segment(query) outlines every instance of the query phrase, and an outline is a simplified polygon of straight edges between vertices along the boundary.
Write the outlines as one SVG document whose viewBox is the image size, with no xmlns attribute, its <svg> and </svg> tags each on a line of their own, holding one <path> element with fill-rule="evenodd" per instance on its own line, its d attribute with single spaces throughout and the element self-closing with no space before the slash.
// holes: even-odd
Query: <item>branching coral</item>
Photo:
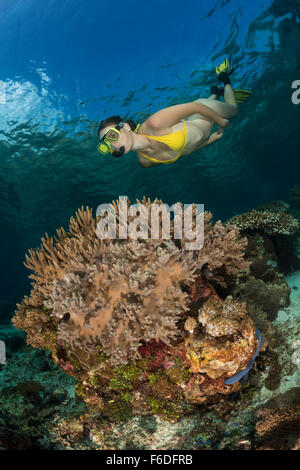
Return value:
<svg viewBox="0 0 300 470">
<path fill-rule="evenodd" d="M 247 244 L 247 237 L 242 238 L 237 227 L 229 224 L 225 226 L 218 220 L 213 226 L 212 219 L 212 213 L 206 211 L 202 213 L 197 214 L 194 204 L 190 213 L 193 220 L 194 229 L 203 227 L 203 244 L 202 248 L 193 250 L 189 254 L 195 260 L 198 270 L 201 270 L 207 279 L 216 281 L 220 285 L 226 287 L 228 280 L 234 279 L 238 275 L 239 271 L 247 269 L 250 263 L 246 262 L 244 258 L 244 251 Z M 176 221 L 182 228 L 182 237 L 177 239 L 175 235 L 175 219 L 170 221 L 170 236 L 181 249 L 184 253 L 185 244 L 192 241 L 187 236 L 185 229 L 185 225 L 184 208 L 181 202 L 177 202 L 178 214 Z M 148 234 L 150 239 L 151 233 L 151 224 L 155 225 L 151 209 L 151 205 L 155 204 L 161 208 L 163 201 L 156 199 L 152 202 L 144 198 L 142 202 L 144 215 L 145 216 Z M 117 224 L 122 226 L 122 219 L 121 214 L 127 211 L 129 207 L 128 199 L 126 203 L 113 202 L 112 206 L 116 212 Z M 157 233 L 161 239 L 163 222 L 157 226 Z M 129 216 L 129 224 L 132 220 L 134 216 Z"/>
<path fill-rule="evenodd" d="M 260 230 L 265 232 L 270 235 L 294 235 L 299 227 L 299 222 L 291 215 L 285 212 L 281 211 L 266 210 L 262 211 L 258 210 L 251 210 L 249 212 L 232 217 L 227 223 L 235 225 L 242 231 L 253 230 Z"/>
<path fill-rule="evenodd" d="M 226 228 L 219 220 L 215 225 L 205 232 L 203 249 L 199 251 L 197 260 L 198 266 L 201 270 L 204 266 L 204 274 L 209 279 L 213 279 L 221 285 L 226 287 L 227 285 L 226 278 L 235 278 L 240 270 L 244 270 L 251 264 L 244 260 L 244 249 L 247 244 L 247 238 L 241 238 L 238 230 L 233 226 L 228 225 Z"/>
<path fill-rule="evenodd" d="M 185 310 L 187 294 L 183 293 L 180 287 L 180 283 L 192 281 L 193 265 L 185 260 L 179 261 L 178 249 L 170 243 L 157 246 L 149 242 L 131 241 L 125 244 L 117 242 L 107 249 L 95 263 L 73 273 L 68 273 L 60 280 L 54 282 L 52 291 L 44 302 L 47 308 L 51 308 L 58 321 L 58 340 L 65 344 L 71 343 L 88 349 L 90 344 L 96 342 L 111 359 L 112 363 L 126 362 L 139 356 L 138 349 L 141 340 L 148 341 L 154 339 L 167 343 L 178 334 L 176 323 L 180 312 Z M 60 321 L 66 315 L 70 315 L 66 321 Z"/>
<path fill-rule="evenodd" d="M 33 291 L 43 293 L 43 305 L 52 311 L 51 318 L 57 325 L 57 341 L 64 346 L 89 350 L 93 344 L 99 344 L 115 365 L 139 357 L 138 349 L 141 341 L 160 340 L 168 344 L 178 333 L 176 323 L 180 312 L 186 310 L 187 296 L 181 289 L 181 284 L 192 281 L 195 264 L 190 257 L 184 257 L 172 241 L 142 240 L 113 240 L 109 243 L 96 237 L 95 233 L 96 225 L 89 209 L 78 211 L 76 219 L 71 218 L 69 235 L 62 230 L 58 231 L 58 237 L 55 247 L 52 239 L 47 236 L 40 250 L 30 250 L 30 256 L 26 258 L 26 266 L 36 272 L 31 277 L 37 281 Z M 17 317 L 14 324 L 19 325 Z"/>
</svg>

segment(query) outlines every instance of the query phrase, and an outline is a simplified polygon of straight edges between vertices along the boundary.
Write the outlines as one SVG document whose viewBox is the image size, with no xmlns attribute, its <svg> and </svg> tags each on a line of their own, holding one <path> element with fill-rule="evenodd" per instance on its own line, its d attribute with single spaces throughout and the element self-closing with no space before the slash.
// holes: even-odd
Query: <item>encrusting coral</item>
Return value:
<svg viewBox="0 0 300 470">
<path fill-rule="evenodd" d="M 247 337 L 249 332 L 248 329 L 250 320 L 248 315 L 246 303 L 238 302 L 234 302 L 232 296 L 228 296 L 223 303 L 219 302 L 214 298 L 210 298 L 200 310 L 198 317 L 198 321 L 202 324 L 209 335 L 215 337 L 240 333 L 245 337 Z"/>
<path fill-rule="evenodd" d="M 257 345 L 257 341 L 254 324 L 248 313 L 246 303 L 233 300 L 232 296 L 228 296 L 224 301 L 215 297 L 210 297 L 199 310 L 198 319 L 199 324 L 203 327 L 201 333 L 191 335 L 186 341 L 186 354 L 191 364 L 191 369 L 194 373 L 198 372 L 205 373 L 211 378 L 215 379 L 225 375 L 228 377 L 233 375 L 239 370 L 245 368 L 256 350 Z"/>
<path fill-rule="evenodd" d="M 89 208 L 82 208 L 70 220 L 69 233 L 61 228 L 54 239 L 46 234 L 39 249 L 29 251 L 25 266 L 35 272 L 30 277 L 34 280 L 31 293 L 17 307 L 13 321 L 15 326 L 26 331 L 28 343 L 34 347 L 50 349 L 54 361 L 79 381 L 75 391 L 86 403 L 114 419 L 125 419 L 131 413 L 154 413 L 172 421 L 191 410 L 191 404 L 205 402 L 239 389 L 240 384 L 226 385 L 224 379 L 247 365 L 256 348 L 257 340 L 253 323 L 247 315 L 246 307 L 230 297 L 223 302 L 214 288 L 219 285 L 224 288 L 250 265 L 244 258 L 246 239 L 241 237 L 238 229 L 228 224 L 225 228 L 220 221 L 213 225 L 211 213 L 204 212 L 204 246 L 198 250 L 184 250 L 185 239 L 175 238 L 173 220 L 170 225 L 170 239 L 163 239 L 161 221 L 158 238 L 136 239 L 132 235 L 125 238 L 101 239 L 97 238 L 97 222 Z M 151 200 L 137 201 L 148 216 L 148 229 L 151 222 Z M 111 205 L 119 223 L 122 206 L 114 201 Z M 161 205 L 162 201 L 155 199 L 154 203 Z M 127 220 L 128 225 L 133 219 L 131 215 Z M 200 312 L 197 323 L 196 316 L 200 307 Z M 204 348 L 204 357 L 199 355 Z"/>
</svg>

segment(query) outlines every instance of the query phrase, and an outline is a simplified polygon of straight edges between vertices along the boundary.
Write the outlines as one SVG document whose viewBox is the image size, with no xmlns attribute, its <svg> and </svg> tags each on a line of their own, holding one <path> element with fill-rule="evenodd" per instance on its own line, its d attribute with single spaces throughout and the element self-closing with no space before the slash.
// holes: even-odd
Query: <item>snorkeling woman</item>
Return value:
<svg viewBox="0 0 300 470">
<path fill-rule="evenodd" d="M 119 157 L 132 151 L 137 152 L 139 163 L 144 167 L 149 167 L 160 164 L 167 164 L 175 162 L 181 156 L 187 155 L 220 139 L 223 135 L 224 130 L 228 127 L 230 119 L 237 115 L 238 109 L 237 102 L 245 101 L 251 92 L 243 90 L 233 90 L 229 77 L 234 69 L 230 70 L 228 58 L 220 66 L 216 67 L 216 72 L 220 81 L 224 84 L 224 88 L 216 86 L 211 87 L 211 95 L 207 98 L 199 99 L 195 101 L 164 108 L 153 114 L 144 122 L 136 126 L 132 120 L 123 121 L 119 116 L 113 116 L 101 122 L 98 131 L 100 142 L 98 146 L 100 153 Z M 215 123 L 219 126 L 216 132 L 210 134 Z M 224 96 L 224 102 L 219 101 L 219 96 Z"/>
</svg>

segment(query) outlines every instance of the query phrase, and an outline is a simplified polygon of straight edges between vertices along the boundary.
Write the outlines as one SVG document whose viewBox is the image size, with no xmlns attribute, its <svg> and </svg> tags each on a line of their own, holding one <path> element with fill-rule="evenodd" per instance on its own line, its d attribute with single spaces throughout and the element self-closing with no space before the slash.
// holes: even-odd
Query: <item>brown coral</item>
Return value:
<svg viewBox="0 0 300 470">
<path fill-rule="evenodd" d="M 37 273 L 30 276 L 37 281 L 32 293 L 41 302 L 41 292 L 43 296 L 43 305 L 52 311 L 51 317 L 57 326 L 57 342 L 68 347 L 90 349 L 93 344 L 98 344 L 114 364 L 126 362 L 130 359 L 139 357 L 138 349 L 141 341 L 160 340 L 168 344 L 178 333 L 176 324 L 179 314 L 186 309 L 187 295 L 181 289 L 181 283 L 191 282 L 195 265 L 190 257 L 184 257 L 172 241 L 132 240 L 126 241 L 112 240 L 110 244 L 95 237 L 95 222 L 91 215 L 91 210 L 78 210 L 76 219 L 71 219 L 69 236 L 62 230 L 57 232 L 59 236 L 55 247 L 52 239 L 42 239 L 43 245 L 41 249 L 30 252 L 26 265 Z M 20 326 L 17 314 L 14 322 L 16 326 Z M 18 306 L 20 313 L 25 311 L 22 306 Z M 37 329 L 30 319 L 30 327 Z"/>
<path fill-rule="evenodd" d="M 234 375 L 239 370 L 245 368 L 253 355 L 257 347 L 257 341 L 254 324 L 250 317 L 249 317 L 246 304 L 242 302 L 234 301 L 232 297 L 228 296 L 224 301 L 211 297 L 199 311 L 198 321 L 204 328 L 204 333 L 196 334 L 186 340 L 186 355 L 191 363 L 191 369 L 194 373 L 198 372 L 205 373 L 211 378 L 215 379 L 222 376 L 227 377 Z"/>
<path fill-rule="evenodd" d="M 285 212 L 281 211 L 266 210 L 262 211 L 254 209 L 248 212 L 232 217 L 227 223 L 235 225 L 242 231 L 253 230 L 260 230 L 270 235 L 286 235 L 290 236 L 295 234 L 299 227 L 299 222 L 291 215 Z"/>
<path fill-rule="evenodd" d="M 208 280 L 214 280 L 220 285 L 226 287 L 229 280 L 235 279 L 239 272 L 248 268 L 249 264 L 244 258 L 244 251 L 247 244 L 247 239 L 241 237 L 239 230 L 233 225 L 228 224 L 225 226 L 218 220 L 213 226 L 212 219 L 212 213 L 206 211 L 198 213 L 193 203 L 190 214 L 193 222 L 194 232 L 196 227 L 203 228 L 203 245 L 201 249 L 193 249 L 189 254 L 196 262 L 198 270 L 201 270 Z M 171 237 L 181 249 L 184 252 L 187 243 L 193 241 L 186 237 L 185 226 L 184 207 L 181 202 L 177 202 L 176 206 L 179 210 L 179 217 L 176 216 L 176 221 L 182 228 L 181 238 L 177 238 L 175 228 L 175 218 L 170 223 L 170 233 Z M 142 201 L 144 214 L 149 238 L 153 235 L 151 231 L 152 214 L 150 205 L 155 203 L 159 207 L 163 205 L 161 200 L 155 199 L 151 204 L 151 200 L 144 197 Z M 113 201 L 112 206 L 115 212 L 118 223 L 119 224 L 121 220 L 121 213 L 128 211 L 129 203 L 127 199 L 127 206 L 125 202 L 121 201 L 121 203 Z M 163 224 L 161 221 L 157 228 L 157 236 L 162 239 L 162 232 Z M 134 218 L 131 215 L 129 222 Z"/>
<path fill-rule="evenodd" d="M 228 224 L 225 227 L 219 220 L 213 225 L 211 221 L 213 215 L 209 212 L 204 214 L 204 240 L 203 247 L 199 250 L 195 250 L 193 253 L 198 267 L 202 272 L 206 279 L 215 281 L 223 287 L 227 287 L 228 283 L 237 277 L 239 272 L 245 270 L 249 267 L 250 263 L 244 260 L 244 253 L 247 243 L 247 237 L 242 238 L 238 229 L 233 225 Z"/>
<path fill-rule="evenodd" d="M 232 296 L 228 296 L 224 302 L 219 301 L 214 298 L 210 298 L 199 311 L 198 320 L 205 328 L 206 332 L 211 336 L 215 337 L 242 333 L 244 336 L 248 334 L 249 318 L 246 304 L 241 302 L 234 302 Z"/>
<path fill-rule="evenodd" d="M 184 326 L 185 330 L 192 334 L 198 325 L 196 319 L 192 317 L 188 317 L 185 322 Z"/>
<path fill-rule="evenodd" d="M 87 348 L 89 342 L 96 341 L 111 359 L 112 363 L 126 362 L 130 359 L 138 357 L 138 349 L 141 340 L 148 341 L 154 339 L 168 343 L 178 335 L 176 324 L 180 312 L 186 309 L 186 294 L 182 292 L 179 283 L 191 281 L 193 265 L 184 260 L 179 261 L 178 249 L 172 244 L 157 246 L 145 241 L 131 241 L 126 244 L 114 243 L 93 266 L 85 266 L 85 270 L 66 274 L 63 279 L 54 282 L 52 291 L 44 302 L 47 308 L 51 308 L 58 321 L 68 314 L 71 318 L 58 324 L 58 340 L 68 345 L 72 337 L 72 343 L 79 344 Z M 80 340 L 82 336 L 86 338 L 84 343 Z M 70 330 L 75 334 L 70 338 Z"/>
</svg>

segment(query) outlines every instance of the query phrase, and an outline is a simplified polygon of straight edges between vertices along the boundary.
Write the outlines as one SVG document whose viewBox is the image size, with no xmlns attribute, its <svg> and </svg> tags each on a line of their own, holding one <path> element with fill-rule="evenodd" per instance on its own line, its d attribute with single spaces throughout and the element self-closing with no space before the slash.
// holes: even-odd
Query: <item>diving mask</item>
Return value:
<svg viewBox="0 0 300 470">
<path fill-rule="evenodd" d="M 100 153 L 105 154 L 109 153 L 113 154 L 114 150 L 112 149 L 111 142 L 115 142 L 119 139 L 120 135 L 120 130 L 123 126 L 124 124 L 125 123 L 121 122 L 113 128 L 109 128 L 107 132 L 105 134 L 101 139 L 99 143 L 97 148 Z"/>
</svg>

